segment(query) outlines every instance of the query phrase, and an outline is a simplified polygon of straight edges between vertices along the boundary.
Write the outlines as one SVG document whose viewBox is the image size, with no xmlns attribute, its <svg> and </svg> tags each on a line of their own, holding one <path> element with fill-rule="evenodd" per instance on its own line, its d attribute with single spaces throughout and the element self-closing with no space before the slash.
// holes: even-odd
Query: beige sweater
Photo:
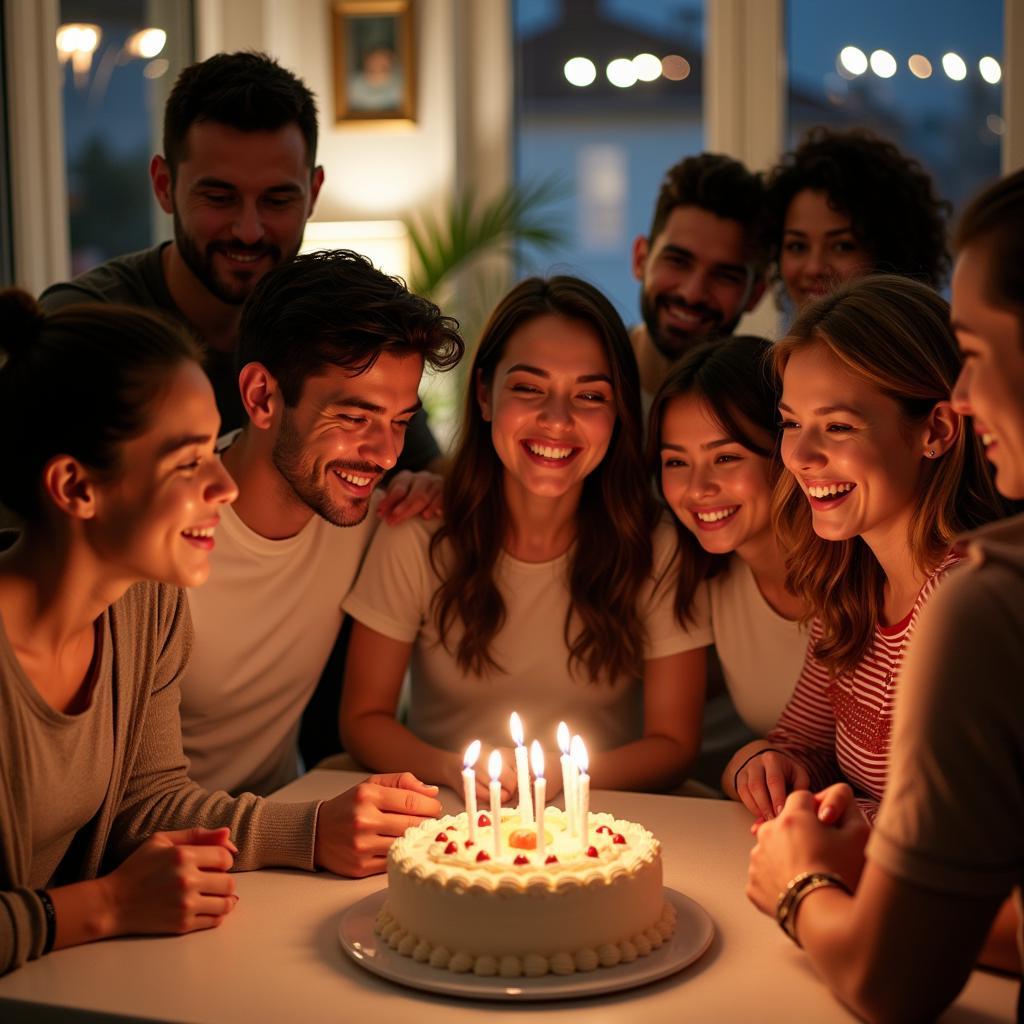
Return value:
<svg viewBox="0 0 1024 1024">
<path fill-rule="evenodd" d="M 157 831 L 196 826 L 228 826 L 240 851 L 234 867 L 243 870 L 272 865 L 312 869 L 317 803 L 273 804 L 248 794 L 233 800 L 223 792 L 209 793 L 188 779 L 182 748 L 179 715 L 179 679 L 189 656 L 192 633 L 186 598 L 181 590 L 164 584 L 140 583 L 130 588 L 101 618 L 99 672 L 95 688 L 111 687 L 113 696 L 113 763 L 106 795 L 95 817 L 75 835 L 51 885 L 94 878 L 113 869 L 147 837 Z M 87 798 L 64 782 L 58 787 L 52 778 L 38 777 L 24 755 L 30 745 L 26 734 L 40 719 L 25 713 L 23 672 L 0 629 L 0 975 L 41 954 L 46 936 L 43 907 L 32 889 L 33 822 L 44 801 L 75 801 Z"/>
</svg>

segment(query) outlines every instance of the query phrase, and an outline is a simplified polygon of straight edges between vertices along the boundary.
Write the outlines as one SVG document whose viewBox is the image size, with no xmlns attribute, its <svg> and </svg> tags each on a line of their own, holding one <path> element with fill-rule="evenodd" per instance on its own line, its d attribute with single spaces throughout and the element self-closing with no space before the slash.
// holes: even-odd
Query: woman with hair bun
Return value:
<svg viewBox="0 0 1024 1024">
<path fill-rule="evenodd" d="M 180 734 L 178 681 L 188 657 L 192 631 L 183 590 L 206 580 L 219 510 L 237 496 L 234 483 L 213 451 L 220 420 L 196 344 L 181 329 L 152 312 L 113 305 L 75 306 L 44 317 L 28 294 L 14 290 L 0 293 L 0 346 L 8 356 L 0 372 L 0 500 L 20 518 L 20 533 L 0 535 L 0 974 L 58 948 L 118 935 L 185 932 L 218 926 L 237 902 L 228 869 L 274 865 L 355 873 L 342 830 L 352 833 L 353 790 L 321 804 L 271 804 L 249 794 L 236 798 L 205 791 L 188 779 Z M 418 793 L 403 793 L 410 800 L 432 815 L 440 805 Z M 406 813 L 397 832 L 421 819 Z"/>
<path fill-rule="evenodd" d="M 938 290 L 945 282 L 949 268 L 945 229 L 951 205 L 936 197 L 931 179 L 918 162 L 904 155 L 897 147 L 862 129 L 837 132 L 823 127 L 812 129 L 794 151 L 786 154 L 767 180 L 766 232 L 777 278 L 796 312 L 812 300 L 829 293 L 839 284 L 870 273 L 893 274 L 910 277 Z"/>
</svg>

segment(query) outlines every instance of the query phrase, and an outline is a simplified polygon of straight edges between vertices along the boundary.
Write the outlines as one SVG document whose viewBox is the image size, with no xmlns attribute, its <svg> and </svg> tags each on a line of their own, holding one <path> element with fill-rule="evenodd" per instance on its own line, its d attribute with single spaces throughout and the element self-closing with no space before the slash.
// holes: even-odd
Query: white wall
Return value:
<svg viewBox="0 0 1024 1024">
<path fill-rule="evenodd" d="M 400 217 L 426 205 L 433 206 L 447 197 L 454 186 L 456 170 L 456 55 L 455 0 L 417 0 L 415 37 L 418 54 L 417 121 L 412 127 L 356 128 L 336 126 L 333 96 L 330 6 L 329 0 L 199 0 L 197 7 L 197 59 L 219 52 L 253 47 L 265 51 L 304 80 L 317 97 L 320 119 L 319 161 L 325 169 L 325 178 L 314 220 L 373 219 Z"/>
</svg>

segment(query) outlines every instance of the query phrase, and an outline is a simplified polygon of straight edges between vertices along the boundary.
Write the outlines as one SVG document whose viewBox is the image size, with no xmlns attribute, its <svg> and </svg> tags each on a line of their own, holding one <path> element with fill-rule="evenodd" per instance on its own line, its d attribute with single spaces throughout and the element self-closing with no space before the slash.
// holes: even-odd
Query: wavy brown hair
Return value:
<svg viewBox="0 0 1024 1024">
<path fill-rule="evenodd" d="M 773 362 L 780 379 L 793 352 L 823 344 L 849 372 L 896 401 L 909 427 L 926 419 L 939 401 L 948 399 L 961 366 L 947 302 L 923 284 L 892 275 L 876 275 L 849 282 L 805 310 L 773 350 Z M 773 521 L 787 555 L 788 584 L 821 623 L 823 634 L 814 651 L 833 677 L 856 667 L 870 644 L 883 604 L 884 570 L 861 537 L 836 542 L 824 540 L 814 533 L 809 505 L 796 478 L 789 472 L 781 474 L 773 493 Z M 949 550 L 955 535 L 1006 515 L 1006 507 L 996 491 L 978 437 L 961 422 L 955 441 L 941 458 L 922 461 L 916 505 L 908 528 L 907 542 L 919 572 L 932 573 Z"/>
<path fill-rule="evenodd" d="M 703 343 L 689 351 L 672 369 L 654 398 L 649 416 L 647 462 L 663 501 L 666 505 L 661 476 L 662 423 L 669 404 L 677 398 L 691 397 L 704 404 L 725 435 L 756 455 L 771 460 L 770 482 L 778 472 L 777 439 L 779 388 L 769 362 L 772 344 L 761 337 L 742 335 Z M 674 515 L 678 545 L 671 567 L 677 570 L 675 610 L 681 624 L 688 619 L 694 595 L 701 582 L 716 575 L 725 568 L 731 556 L 707 552 L 691 531 Z M 757 437 L 758 431 L 772 438 L 767 448 Z"/>
<path fill-rule="evenodd" d="M 443 581 L 434 598 L 432 609 L 443 644 L 458 620 L 464 629 L 454 654 L 461 669 L 479 675 L 499 667 L 492 656 L 491 643 L 505 622 L 506 608 L 493 576 L 509 527 L 503 484 L 504 468 L 492 444 L 490 425 L 484 420 L 476 396 L 477 383 L 490 384 L 510 338 L 529 321 L 550 314 L 588 326 L 602 345 L 610 366 L 616 421 L 607 452 L 598 467 L 586 477 L 576 515 L 576 538 L 569 571 L 570 602 L 564 629 L 570 664 L 579 663 L 592 681 L 639 673 L 643 662 L 644 629 L 637 607 L 641 588 L 650 575 L 652 562 L 651 535 L 656 512 L 644 470 L 638 370 L 626 329 L 610 302 L 594 286 L 571 276 L 529 278 L 518 285 L 498 304 L 483 331 L 470 374 L 457 448 L 444 490 L 445 522 L 431 540 L 430 561 Z"/>
</svg>

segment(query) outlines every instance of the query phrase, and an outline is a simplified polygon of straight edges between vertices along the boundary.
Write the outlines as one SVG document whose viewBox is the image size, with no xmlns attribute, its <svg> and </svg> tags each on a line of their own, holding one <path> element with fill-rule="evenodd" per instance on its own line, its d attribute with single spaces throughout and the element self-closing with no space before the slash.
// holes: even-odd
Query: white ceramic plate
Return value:
<svg viewBox="0 0 1024 1024">
<path fill-rule="evenodd" d="M 386 897 L 386 889 L 371 894 L 350 907 L 341 917 L 339 937 L 343 950 L 366 970 L 403 985 L 432 992 L 472 999 L 524 1001 L 566 999 L 624 990 L 649 983 L 675 973 L 698 959 L 710 947 L 714 934 L 714 926 L 710 917 L 698 903 L 674 890 L 666 888 L 666 896 L 679 913 L 674 935 L 658 949 L 628 964 L 565 976 L 548 975 L 537 978 L 478 977 L 472 974 L 458 974 L 417 962 L 394 951 L 374 932 L 374 921 Z"/>
</svg>

